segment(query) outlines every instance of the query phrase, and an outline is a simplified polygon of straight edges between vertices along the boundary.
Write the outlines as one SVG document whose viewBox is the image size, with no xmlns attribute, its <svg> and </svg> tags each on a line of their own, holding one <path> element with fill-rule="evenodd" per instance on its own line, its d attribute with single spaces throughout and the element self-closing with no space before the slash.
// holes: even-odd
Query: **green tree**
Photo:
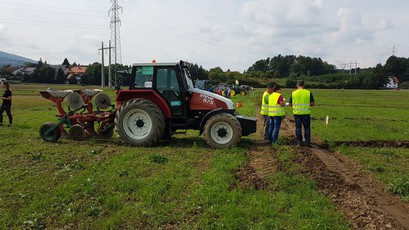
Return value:
<svg viewBox="0 0 409 230">
<path fill-rule="evenodd" d="M 65 66 L 70 67 L 70 64 L 67 58 L 65 58 L 62 64 L 63 65 L 67 65 Z"/>
<path fill-rule="evenodd" d="M 221 82 L 225 82 L 227 80 L 222 69 L 220 67 L 216 67 L 209 70 L 209 79 L 212 80 L 213 80 Z"/>
<path fill-rule="evenodd" d="M 388 74 L 386 74 L 387 69 L 380 64 L 377 64 L 374 71 L 372 80 L 373 84 L 373 88 L 381 88 L 385 86 L 387 84 L 388 80 Z"/>
<path fill-rule="evenodd" d="M 40 68 L 42 67 L 44 63 L 43 64 L 41 57 L 40 59 L 37 63 L 37 66 L 35 67 Z"/>
<path fill-rule="evenodd" d="M 65 83 L 66 79 L 67 76 L 65 75 L 64 71 L 60 68 L 58 68 L 55 81 L 57 84 L 61 84 Z"/>
<path fill-rule="evenodd" d="M 393 75 L 398 77 L 399 78 L 401 82 L 409 80 L 409 59 L 393 56 L 392 56 L 388 58 L 384 67 L 384 73 L 389 76 Z"/>
<path fill-rule="evenodd" d="M 49 64 L 43 64 L 41 68 L 38 68 L 33 72 L 32 81 L 38 83 L 53 83 L 56 72 Z"/>
<path fill-rule="evenodd" d="M 8 68 L 7 66 L 3 66 L 5 67 L 1 67 L 0 70 L 0 76 L 11 76 L 12 74 L 12 73 Z"/>
<path fill-rule="evenodd" d="M 81 76 L 81 82 L 82 84 L 93 85 L 100 85 L 101 83 L 101 63 L 96 62 L 89 66 L 88 66 L 87 70 L 86 70 L 84 75 Z"/>
</svg>

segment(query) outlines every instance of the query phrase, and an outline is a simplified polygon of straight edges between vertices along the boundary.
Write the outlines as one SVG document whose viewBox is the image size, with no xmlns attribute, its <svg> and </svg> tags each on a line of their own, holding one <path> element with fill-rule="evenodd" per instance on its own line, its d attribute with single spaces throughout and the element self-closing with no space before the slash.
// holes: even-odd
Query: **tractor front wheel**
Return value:
<svg viewBox="0 0 409 230">
<path fill-rule="evenodd" d="M 241 126 L 239 122 L 235 117 L 230 114 L 224 113 L 220 113 L 222 114 L 217 114 L 211 117 L 206 123 L 204 129 L 204 137 L 206 141 L 209 146 L 216 149 L 229 147 L 237 145 L 239 143 L 242 133 Z"/>
<path fill-rule="evenodd" d="M 56 127 L 52 130 L 51 130 L 56 124 L 52 122 L 47 122 L 49 123 L 45 123 L 40 126 L 39 132 L 42 139 L 47 142 L 56 142 L 60 139 L 61 135 L 61 131 L 59 126 Z"/>
<path fill-rule="evenodd" d="M 160 140 L 164 133 L 165 123 L 163 115 L 157 105 L 146 99 L 138 98 L 125 102 L 117 112 L 115 119 L 115 128 L 118 134 L 119 139 L 124 142 L 133 146 L 151 146 L 155 144 Z"/>
</svg>

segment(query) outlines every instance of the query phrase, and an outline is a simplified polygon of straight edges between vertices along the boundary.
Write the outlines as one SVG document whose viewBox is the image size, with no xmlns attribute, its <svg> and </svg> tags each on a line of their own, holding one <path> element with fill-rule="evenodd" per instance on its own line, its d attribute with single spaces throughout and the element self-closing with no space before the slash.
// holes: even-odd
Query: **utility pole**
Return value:
<svg viewBox="0 0 409 230">
<path fill-rule="evenodd" d="M 111 29 L 111 41 L 113 41 L 114 53 L 114 60 L 115 64 L 120 64 L 122 63 L 121 56 L 121 48 L 120 31 L 120 27 L 121 21 L 119 17 L 119 11 L 123 12 L 122 11 L 122 7 L 118 5 L 118 0 L 111 0 L 112 5 L 109 11 L 109 14 L 111 17 L 110 25 Z M 122 84 L 121 83 L 119 77 L 117 77 L 116 68 L 117 65 L 115 65 L 114 75 L 114 79 L 113 79 L 115 87 Z"/>
<path fill-rule="evenodd" d="M 109 59 L 108 74 L 109 78 L 108 83 L 110 89 L 112 86 L 112 82 L 111 67 L 111 50 L 113 47 L 111 45 L 111 40 L 109 40 Z"/>
<path fill-rule="evenodd" d="M 101 50 L 102 56 L 101 71 L 101 89 L 105 88 L 104 87 L 105 78 L 104 77 L 104 48 L 105 50 L 104 45 L 104 44 L 102 41 L 102 45 L 100 49 L 97 50 Z"/>
<path fill-rule="evenodd" d="M 102 89 L 105 85 L 104 67 L 104 51 L 108 49 L 109 51 L 109 71 L 108 75 L 109 79 L 109 87 L 111 87 L 111 49 L 112 49 L 110 41 L 109 42 L 109 47 L 104 47 L 104 43 L 102 41 L 102 47 L 99 49 L 97 50 L 101 50 L 102 55 L 101 72 L 101 87 Z"/>
<path fill-rule="evenodd" d="M 395 44 L 392 49 L 392 56 L 396 56 L 397 51 L 397 47 L 396 49 Z"/>
<path fill-rule="evenodd" d="M 356 60 L 355 63 L 355 75 L 357 75 L 358 62 Z"/>
</svg>

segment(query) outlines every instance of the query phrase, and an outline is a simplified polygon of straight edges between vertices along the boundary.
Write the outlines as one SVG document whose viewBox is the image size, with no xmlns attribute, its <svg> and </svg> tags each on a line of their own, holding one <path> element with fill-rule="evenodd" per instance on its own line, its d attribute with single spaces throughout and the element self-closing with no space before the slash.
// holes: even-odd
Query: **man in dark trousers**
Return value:
<svg viewBox="0 0 409 230">
<path fill-rule="evenodd" d="M 269 84 L 263 94 L 261 104 L 261 112 L 260 112 L 263 117 L 264 123 L 264 134 L 263 132 L 264 138 L 265 140 L 269 140 L 268 134 L 269 120 L 270 119 L 268 113 L 269 115 L 269 103 L 268 99 L 271 93 L 272 95 L 273 91 L 273 84 Z"/>
<path fill-rule="evenodd" d="M 12 93 L 10 89 L 10 86 L 8 82 L 2 82 L 1 84 L 4 89 L 5 89 L 4 93 L 0 99 L 4 100 L 3 101 L 2 104 L 0 108 L 0 126 L 3 126 L 3 112 L 6 111 L 6 113 L 9 119 L 9 125 L 7 126 L 11 126 L 12 124 L 11 106 L 12 98 Z"/>
<path fill-rule="evenodd" d="M 302 125 L 304 128 L 305 146 L 309 147 L 311 143 L 311 121 L 310 112 L 311 112 L 310 108 L 315 105 L 314 98 L 311 92 L 305 89 L 304 88 L 304 81 L 297 81 L 297 90 L 293 91 L 289 101 L 289 106 L 292 106 L 293 110 L 294 120 L 295 118 L 296 132 L 297 146 L 301 146 L 303 144 L 302 139 L 303 139 L 302 132 Z"/>
</svg>

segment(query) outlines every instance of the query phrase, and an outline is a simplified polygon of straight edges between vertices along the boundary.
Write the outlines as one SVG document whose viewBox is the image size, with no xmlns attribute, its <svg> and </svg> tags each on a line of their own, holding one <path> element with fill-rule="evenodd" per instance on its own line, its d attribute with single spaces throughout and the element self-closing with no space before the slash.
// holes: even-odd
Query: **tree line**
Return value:
<svg viewBox="0 0 409 230">
<path fill-rule="evenodd" d="M 402 82 L 409 81 L 409 59 L 401 57 L 392 56 L 387 59 L 385 65 L 379 64 L 372 68 L 354 70 L 357 74 L 351 75 L 324 61 L 320 58 L 290 55 L 284 56 L 278 55 L 274 57 L 258 60 L 246 70 L 242 72 L 226 70 L 224 72 L 221 67 L 215 67 L 207 70 L 197 64 L 193 64 L 190 71 L 194 79 L 210 80 L 216 83 L 225 83 L 230 84 L 237 80 L 242 84 L 251 85 L 255 87 L 264 87 L 267 83 L 281 78 L 286 79 L 284 87 L 293 87 L 298 79 L 306 80 L 311 88 L 345 88 L 368 89 L 377 89 L 383 87 L 388 80 L 388 76 L 396 76 Z M 47 63 L 40 60 L 37 64 L 29 64 L 37 69 L 30 75 L 21 76 L 22 80 L 26 82 L 47 83 L 55 83 L 60 84 L 67 83 L 67 73 L 60 68 L 56 70 Z M 85 73 L 81 78 L 81 84 L 94 85 L 101 85 L 101 63 L 96 62 L 89 65 Z M 123 73 L 131 67 L 117 64 L 112 66 L 112 72 L 118 71 Z M 128 85 L 129 81 L 129 76 L 125 75 L 121 75 L 123 85 Z M 0 74 L 5 75 L 12 74 L 8 72 L 5 66 L 0 69 Z M 77 65 L 75 62 L 71 65 L 66 58 L 62 64 L 71 67 Z M 108 67 L 104 67 L 104 73 L 106 77 L 106 86 L 108 83 Z M 69 83 L 77 84 L 76 79 L 71 79 Z"/>
<path fill-rule="evenodd" d="M 352 69 L 354 74 L 338 69 L 333 65 L 328 63 L 320 58 L 314 58 L 302 56 L 287 55 L 287 56 L 278 55 L 272 58 L 260 59 L 253 64 L 245 71 L 241 73 L 236 71 L 224 71 L 219 67 L 212 68 L 208 71 L 204 69 L 196 64 L 193 67 L 196 79 L 207 79 L 216 82 L 231 83 L 236 79 L 240 80 L 241 84 L 248 84 L 257 87 L 264 87 L 268 82 L 275 81 L 275 79 L 286 78 L 285 87 L 291 88 L 295 87 L 297 80 L 305 80 L 309 88 L 339 88 L 362 89 L 376 89 L 383 88 L 388 81 L 388 76 L 396 76 L 401 83 L 409 80 L 409 59 L 407 58 L 392 56 L 388 58 L 385 65 L 379 64 L 375 67 L 363 69 Z"/>
</svg>

